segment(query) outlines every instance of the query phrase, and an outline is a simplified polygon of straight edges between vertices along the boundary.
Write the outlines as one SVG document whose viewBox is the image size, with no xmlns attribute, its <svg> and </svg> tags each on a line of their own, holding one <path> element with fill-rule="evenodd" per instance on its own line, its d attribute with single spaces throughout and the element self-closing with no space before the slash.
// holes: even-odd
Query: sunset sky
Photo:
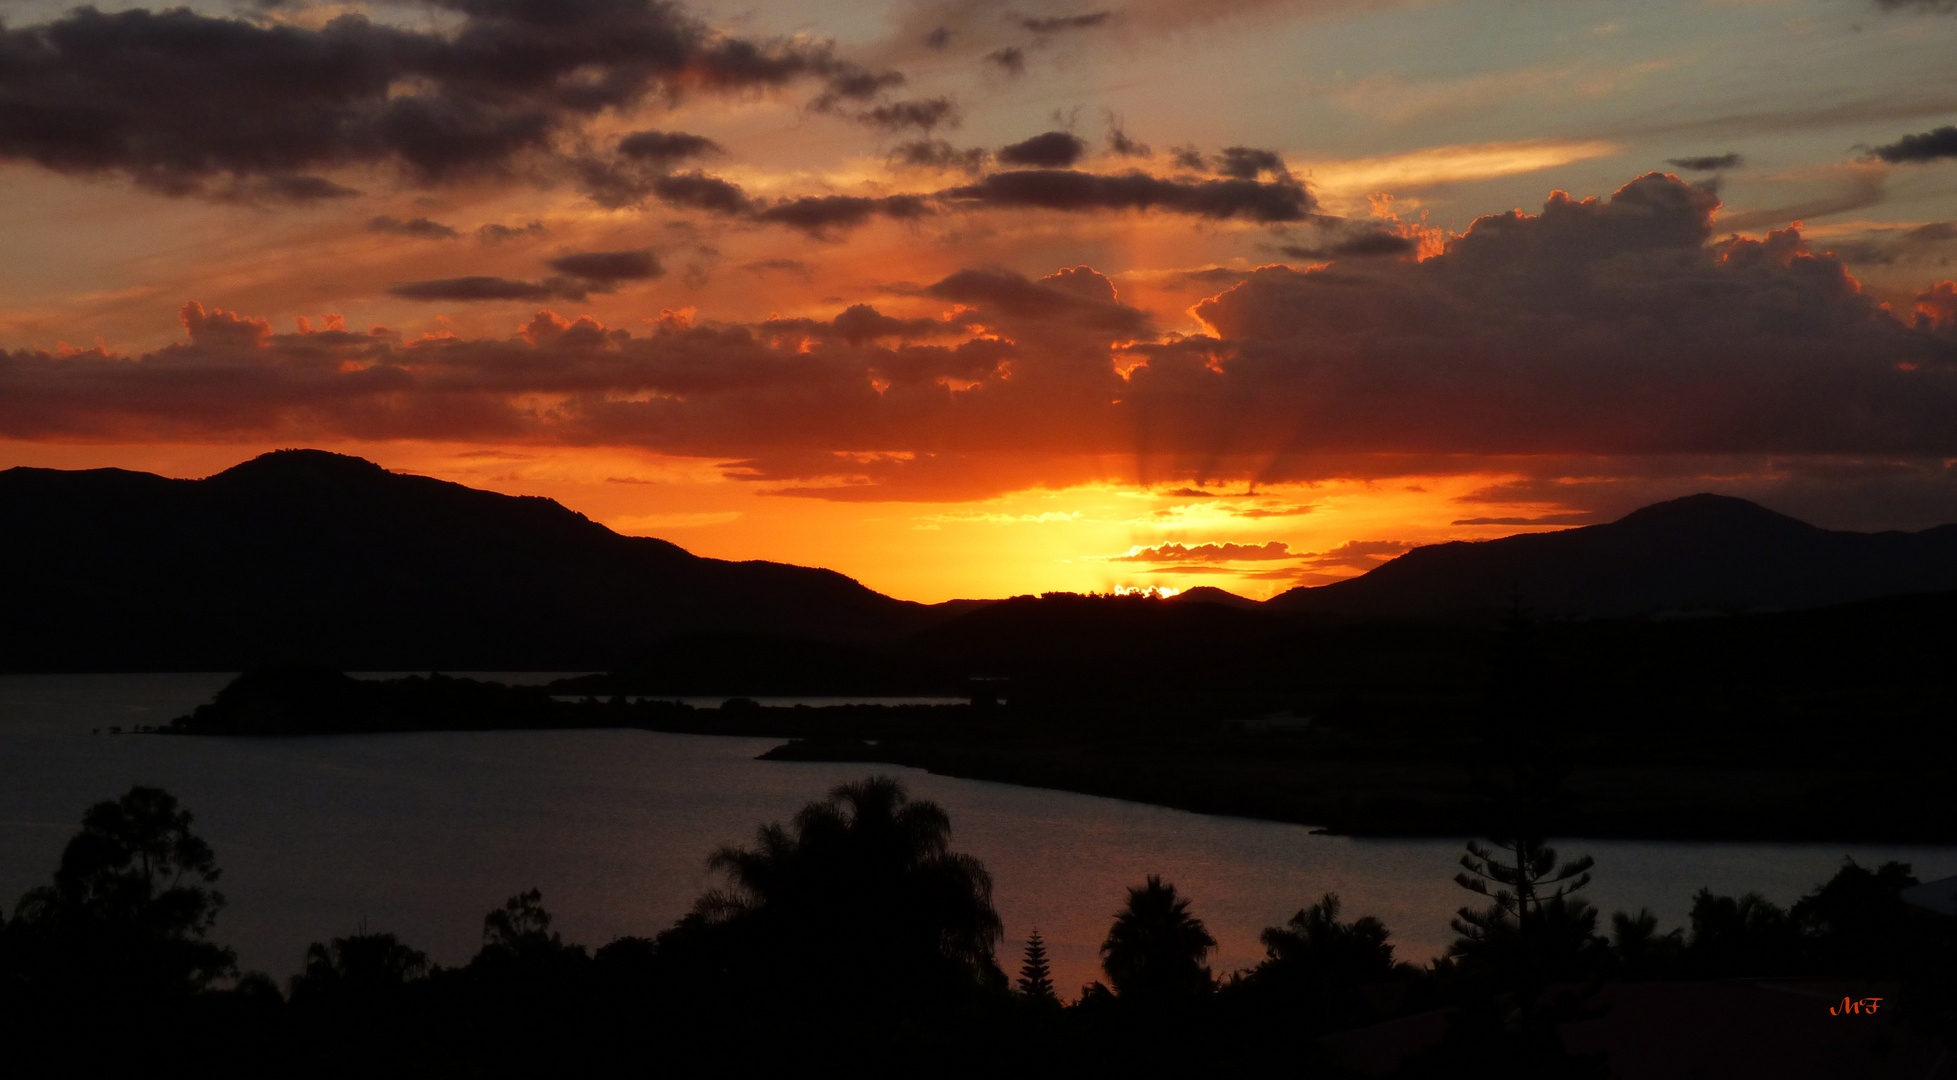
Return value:
<svg viewBox="0 0 1957 1080">
<path fill-rule="evenodd" d="M 313 445 L 500 492 L 548 495 L 622 532 L 663 537 L 703 555 L 826 565 L 908 600 L 1207 583 L 1258 597 L 1363 571 L 1415 544 L 1583 524 L 1696 490 L 1736 493 L 1829 527 L 1916 529 L 1957 517 L 1957 0 L 864 0 L 860 2 L 565 0 L 200 1 L 173 9 L 2 0 L 0 48 L 0 466 L 120 467 L 200 477 L 272 448 Z"/>
</svg>

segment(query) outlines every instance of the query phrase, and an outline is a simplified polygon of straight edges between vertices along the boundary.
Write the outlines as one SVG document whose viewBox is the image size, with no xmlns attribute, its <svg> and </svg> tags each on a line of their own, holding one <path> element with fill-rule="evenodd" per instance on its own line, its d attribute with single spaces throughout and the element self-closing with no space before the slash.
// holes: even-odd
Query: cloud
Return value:
<svg viewBox="0 0 1957 1080">
<path fill-rule="evenodd" d="M 1842 237 L 1831 237 L 1827 245 L 1829 250 L 1851 264 L 1893 265 L 1918 263 L 1934 266 L 1950 266 L 1957 257 L 1957 221 L 1941 221 L 1912 226 L 1873 227 Z"/>
<path fill-rule="evenodd" d="M 959 149 L 946 141 L 938 139 L 924 139 L 898 144 L 889 154 L 887 160 L 899 167 L 945 170 L 957 169 L 974 174 L 980 173 L 990 156 L 989 152 L 982 148 Z"/>
<path fill-rule="evenodd" d="M 614 151 L 619 155 L 635 161 L 646 162 L 661 168 L 667 168 L 689 159 L 725 152 L 723 147 L 709 138 L 682 132 L 665 132 L 657 130 L 646 130 L 630 134 L 620 139 Z"/>
<path fill-rule="evenodd" d="M 1872 152 L 1874 157 L 1892 164 L 1928 162 L 1945 158 L 1957 158 L 1957 126 L 1945 126 L 1924 133 L 1907 135 L 1895 143 L 1875 148 Z"/>
<path fill-rule="evenodd" d="M 484 243 L 497 243 L 521 237 L 542 235 L 546 230 L 541 221 L 534 221 L 522 226 L 507 226 L 497 223 L 486 223 L 476 230 L 477 239 Z"/>
<path fill-rule="evenodd" d="M 1957 285 L 1934 284 L 1887 308 L 1862 290 L 1838 256 L 1812 250 L 1797 230 L 1720 239 L 1717 195 L 1656 172 L 1599 199 L 1553 194 L 1538 212 L 1485 215 L 1425 260 L 1340 258 L 1311 270 L 1262 266 L 1192 307 L 1208 332 L 1177 334 L 1125 299 L 1109 276 L 1081 265 L 1036 278 L 997 268 L 967 267 L 924 286 L 891 286 L 877 305 L 836 306 L 833 315 L 742 323 L 672 317 L 633 331 L 553 314 L 532 318 L 517 335 L 404 340 L 386 331 L 274 334 L 262 319 L 187 307 L 184 341 L 146 353 L 18 350 L 0 354 L 0 437 L 86 440 L 433 439 L 630 447 L 726 462 L 728 474 L 785 494 L 846 500 L 975 498 L 1006 489 L 1117 479 L 1157 489 L 1362 477 L 1502 472 L 1533 477 L 1623 477 L 1665 461 L 1665 491 L 1683 495 L 1722 475 L 1799 476 L 1812 492 L 1853 490 L 1900 506 L 1903 491 L 1956 492 L 1957 346 Z M 408 298 L 543 303 L 609 286 L 555 269 L 550 279 L 454 278 L 396 286 Z M 1594 510 L 1583 483 L 1545 480 L 1527 512 L 1517 491 L 1487 507 L 1490 518 Z M 1252 518 L 1306 511 L 1238 496 L 1202 500 L 1202 512 Z M 1341 549 L 1313 559 L 1372 558 L 1386 549 Z"/>
<path fill-rule="evenodd" d="M 1102 24 L 1112 17 L 1112 11 L 1103 11 L 1066 17 L 1022 18 L 1019 23 L 1023 28 L 1036 34 L 1050 34 L 1064 31 L 1089 28 Z"/>
<path fill-rule="evenodd" d="M 976 183 L 939 192 L 939 198 L 972 208 L 1042 209 L 1077 212 L 1107 210 L 1160 210 L 1218 219 L 1237 217 L 1267 223 L 1304 220 L 1314 206 L 1312 197 L 1302 184 L 1288 180 L 1265 183 L 1248 179 L 1190 181 L 1157 177 L 1136 171 L 1111 176 L 1067 169 L 1031 169 L 991 174 Z"/>
<path fill-rule="evenodd" d="M 774 258 L 755 261 L 743 264 L 740 269 L 759 275 L 776 272 L 790 273 L 807 279 L 813 274 L 813 267 L 805 261 L 785 258 Z"/>
<path fill-rule="evenodd" d="M 1221 175 L 1244 180 L 1256 180 L 1261 174 L 1269 173 L 1278 178 L 1288 178 L 1290 174 L 1282 158 L 1273 151 L 1239 146 L 1232 146 L 1224 149 L 1215 162 L 1216 171 Z"/>
<path fill-rule="evenodd" d="M 1720 227 L 1729 230 L 1749 230 L 1814 219 L 1865 208 L 1882 203 L 1886 197 L 1886 175 L 1877 167 L 1851 167 L 1857 170 L 1842 177 L 1833 193 L 1795 203 L 1726 215 L 1720 218 Z"/>
<path fill-rule="evenodd" d="M 1108 561 L 1125 562 L 1172 563 L 1190 562 L 1217 563 L 1289 559 L 1297 557 L 1284 542 L 1272 541 L 1264 544 L 1210 543 L 1190 546 L 1178 543 L 1170 543 L 1149 547 L 1134 547 L 1126 555 L 1108 557 Z"/>
<path fill-rule="evenodd" d="M 422 239 L 440 240 L 457 238 L 461 234 L 453 228 L 425 217 L 403 220 L 389 216 L 378 216 L 370 219 L 367 227 L 369 231 Z"/>
<path fill-rule="evenodd" d="M 655 279 L 665 272 L 655 256 L 647 249 L 569 254 L 548 260 L 547 265 L 559 274 L 535 282 L 487 276 L 471 276 L 400 283 L 389 287 L 389 294 L 398 298 L 421 301 L 523 301 L 534 302 L 560 299 L 583 301 L 591 293 L 613 291 L 620 282 Z"/>
<path fill-rule="evenodd" d="M 998 149 L 996 157 L 1002 164 L 1046 168 L 1064 168 L 1074 164 L 1086 153 L 1087 143 L 1077 136 L 1063 131 L 1050 131 Z"/>
<path fill-rule="evenodd" d="M 1399 540 L 1376 540 L 1372 541 L 1352 541 L 1323 552 L 1304 554 L 1305 568 L 1321 570 L 1333 567 L 1344 567 L 1364 571 L 1369 570 L 1419 545 L 1415 542 Z"/>
<path fill-rule="evenodd" d="M 1407 255 L 1415 252 L 1419 246 L 1416 240 L 1382 229 L 1367 229 L 1329 244 L 1315 247 L 1292 245 L 1280 246 L 1279 251 L 1289 257 L 1303 259 L 1364 258 Z"/>
<path fill-rule="evenodd" d="M 864 224 L 873 216 L 879 215 L 899 220 L 912 220 L 929 214 L 932 210 L 923 197 L 912 195 L 873 197 L 831 195 L 827 196 L 808 196 L 785 200 L 751 214 L 754 220 L 765 223 L 786 225 L 820 237 L 837 228 L 851 228 Z"/>
<path fill-rule="evenodd" d="M 1147 158 L 1152 156 L 1152 150 L 1148 145 L 1133 139 L 1127 134 L 1125 128 L 1117 119 L 1110 114 L 1106 141 L 1108 152 L 1116 156 Z"/>
<path fill-rule="evenodd" d="M 1010 75 L 1017 76 L 1024 73 L 1026 65 L 1024 49 L 1014 46 L 1012 47 L 1003 47 L 985 55 L 983 60 L 1000 68 Z"/>
<path fill-rule="evenodd" d="M 581 299 L 587 294 L 570 283 L 532 282 L 488 276 L 466 276 L 454 278 L 427 280 L 401 283 L 388 287 L 388 293 L 396 298 L 423 301 L 542 301 L 554 299 Z"/>
<path fill-rule="evenodd" d="M 835 58 L 828 47 L 796 41 L 762 42 L 716 33 L 675 6 L 655 0 L 563 0 L 549 4 L 484 0 L 428 0 L 442 29 L 391 25 L 360 14 L 342 14 L 316 27 L 206 16 L 185 8 L 104 12 L 85 6 L 45 23 L 0 30 L 0 154 L 68 173 L 120 173 L 153 190 L 170 194 L 222 193 L 215 180 L 249 181 L 286 198 L 327 198 L 347 190 L 308 172 L 351 165 L 393 165 L 412 183 L 430 184 L 507 169 L 526 155 L 545 154 L 599 113 L 696 91 L 735 93 L 811 78 L 828 80 L 831 92 L 845 92 L 859 84 L 862 70 Z"/>
<path fill-rule="evenodd" d="M 659 177 L 649 185 L 650 192 L 673 205 L 724 215 L 741 214 L 749 209 L 748 198 L 739 186 L 723 179 L 696 171 Z"/>
<path fill-rule="evenodd" d="M 892 132 L 914 129 L 927 132 L 941 126 L 957 127 L 960 119 L 958 107 L 949 97 L 889 102 L 857 113 L 855 119 L 869 126 Z"/>
<path fill-rule="evenodd" d="M 663 268 L 650 250 L 626 250 L 620 251 L 577 253 L 550 259 L 546 265 L 562 274 L 591 281 L 607 283 L 620 281 L 653 279 L 663 275 Z"/>
<path fill-rule="evenodd" d="M 1957 11 L 1957 0 L 1874 0 L 1876 6 L 1886 10 L 1913 10 L 1931 12 L 1948 12 Z"/>
<path fill-rule="evenodd" d="M 1729 152 L 1725 154 L 1667 159 L 1666 163 L 1678 168 L 1690 171 L 1719 171 L 1741 167 L 1744 163 L 1743 157 L 1737 153 Z"/>
<path fill-rule="evenodd" d="M 1531 140 L 1527 141 L 1440 146 L 1386 156 L 1309 163 L 1309 175 L 1316 190 L 1361 196 L 1380 191 L 1402 191 L 1434 185 L 1497 178 L 1564 166 L 1578 161 L 1614 156 L 1622 150 L 1618 144 L 1606 141 Z"/>
</svg>

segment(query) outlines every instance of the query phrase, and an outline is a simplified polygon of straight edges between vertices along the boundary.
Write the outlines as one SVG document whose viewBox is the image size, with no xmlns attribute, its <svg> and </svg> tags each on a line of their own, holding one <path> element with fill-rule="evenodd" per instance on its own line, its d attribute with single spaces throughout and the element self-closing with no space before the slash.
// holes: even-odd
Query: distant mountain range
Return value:
<svg viewBox="0 0 1957 1080">
<path fill-rule="evenodd" d="M 13 468 L 0 476 L 0 670 L 232 670 L 273 663 L 308 662 L 353 669 L 580 669 L 629 664 L 672 635 L 716 631 L 764 632 L 839 642 L 886 641 L 912 633 L 938 618 L 929 607 L 886 597 L 832 571 L 765 562 L 733 562 L 699 557 L 663 540 L 622 536 L 549 499 L 501 495 L 429 478 L 391 473 L 365 460 L 311 449 L 269 453 L 203 480 L 179 480 L 117 469 L 78 471 Z"/>
<path fill-rule="evenodd" d="M 513 497 L 386 470 L 362 459 L 304 449 L 270 453 L 200 481 L 118 470 L 0 470 L 0 671 L 231 670 L 300 662 L 354 670 L 610 670 L 633 674 L 632 683 L 702 692 L 859 692 L 869 687 L 956 689 L 969 676 L 1010 671 L 1020 678 L 1063 679 L 1070 664 L 1127 681 L 1188 661 L 1228 681 L 1249 681 L 1299 621 L 1482 621 L 1519 602 L 1533 616 L 1628 616 L 1807 608 L 1897 594 L 1957 589 L 1957 525 L 1908 534 L 1828 532 L 1738 499 L 1703 494 L 1648 507 L 1610 524 L 1481 542 L 1420 547 L 1353 580 L 1290 591 L 1261 604 L 1215 589 L 1193 589 L 1173 605 L 957 601 L 931 606 L 891 599 L 828 569 L 701 558 L 662 540 L 622 536 L 546 498 Z"/>
<path fill-rule="evenodd" d="M 1535 617 L 1611 617 L 1810 608 L 1892 595 L 1957 589 L 1957 524 L 1916 532 L 1853 533 L 1824 530 L 1739 498 L 1700 494 L 1648 506 L 1612 523 L 1480 542 L 1452 542 L 1416 548 L 1356 578 L 1324 586 L 1292 589 L 1265 602 L 1269 610 L 1366 618 L 1418 619 L 1502 612 L 1516 603 Z"/>
</svg>

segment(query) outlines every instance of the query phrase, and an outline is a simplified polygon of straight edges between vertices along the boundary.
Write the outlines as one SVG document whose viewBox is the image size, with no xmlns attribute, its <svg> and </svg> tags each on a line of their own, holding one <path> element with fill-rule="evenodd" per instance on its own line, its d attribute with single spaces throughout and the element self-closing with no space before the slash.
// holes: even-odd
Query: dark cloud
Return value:
<svg viewBox="0 0 1957 1080">
<path fill-rule="evenodd" d="M 1906 135 L 1895 143 L 1875 148 L 1872 153 L 1875 158 L 1894 164 L 1927 162 L 1940 159 L 1957 157 L 1957 126 L 1944 126 L 1925 133 Z"/>
<path fill-rule="evenodd" d="M 663 274 L 663 269 L 654 254 L 647 250 L 626 250 L 622 251 L 578 253 L 567 255 L 549 260 L 547 265 L 561 274 L 590 281 L 608 283 L 622 281 L 655 279 Z"/>
<path fill-rule="evenodd" d="M 646 130 L 627 135 L 618 142 L 615 152 L 621 157 L 649 163 L 660 168 L 669 168 L 689 159 L 725 152 L 719 144 L 706 137 L 682 132 L 667 132 L 656 130 Z"/>
<path fill-rule="evenodd" d="M 1743 158 L 1739 153 L 1730 152 L 1719 155 L 1673 158 L 1667 160 L 1667 164 L 1689 171 L 1719 171 L 1741 167 L 1745 163 Z"/>
<path fill-rule="evenodd" d="M 542 222 L 534 221 L 522 226 L 507 226 L 497 223 L 486 223 L 476 230 L 477 239 L 484 243 L 497 243 L 521 237 L 542 235 L 546 230 Z"/>
<path fill-rule="evenodd" d="M 1146 158 L 1152 156 L 1152 149 L 1147 145 L 1131 138 L 1118 120 L 1110 118 L 1107 137 L 1107 147 L 1109 152 L 1117 156 Z"/>
<path fill-rule="evenodd" d="M 1145 313 L 1118 303 L 1113 282 L 1087 266 L 1062 270 L 1036 282 L 1006 270 L 961 270 L 924 289 L 924 294 L 990 311 L 1003 318 L 1046 324 L 1062 323 L 1106 333 L 1134 335 L 1145 333 L 1150 323 Z"/>
<path fill-rule="evenodd" d="M 1269 173 L 1276 178 L 1289 178 L 1288 169 L 1279 155 L 1269 150 L 1237 146 L 1225 148 L 1214 163 L 1216 171 L 1221 175 L 1244 180 L 1254 180 L 1263 173 Z"/>
<path fill-rule="evenodd" d="M 912 220 L 931 213 L 930 204 L 922 196 L 900 195 L 874 198 L 868 197 L 831 195 L 802 197 L 782 201 L 753 213 L 753 219 L 764 223 L 785 225 L 818 236 L 825 236 L 832 230 L 854 228 L 879 215 L 899 220 Z"/>
<path fill-rule="evenodd" d="M 1290 245 L 1278 249 L 1288 257 L 1303 259 L 1360 258 L 1398 256 L 1414 253 L 1418 246 L 1415 240 L 1382 229 L 1369 229 L 1325 245 L 1314 247 Z"/>
<path fill-rule="evenodd" d="M 939 197 L 976 207 L 1027 208 L 1072 211 L 1156 209 L 1218 219 L 1240 217 L 1259 222 L 1302 221 L 1312 209 L 1314 202 L 1302 184 L 1289 180 L 1266 183 L 1248 179 L 1193 181 L 1160 178 L 1136 171 L 1112 176 L 1062 169 L 1041 169 L 995 173 L 973 184 L 941 192 Z"/>
<path fill-rule="evenodd" d="M 1015 76 L 1023 74 L 1026 66 L 1025 53 L 1021 47 L 1003 47 L 985 55 L 984 60 L 1000 68 L 1009 74 Z"/>
<path fill-rule="evenodd" d="M 946 170 L 956 169 L 975 174 L 980 172 L 991 156 L 984 148 L 957 148 L 947 141 L 935 139 L 923 139 L 900 144 L 893 149 L 887 158 L 891 163 L 900 167 Z"/>
<path fill-rule="evenodd" d="M 186 9 L 103 12 L 85 6 L 47 23 L 0 29 L 0 154 L 69 173 L 120 172 L 155 190 L 176 194 L 210 192 L 212 180 L 253 178 L 293 199 L 328 197 L 345 189 L 306 172 L 347 165 L 391 163 L 422 184 L 508 167 L 524 155 L 550 151 L 556 138 L 601 112 L 692 89 L 738 91 L 809 78 L 830 79 L 832 92 L 854 87 L 861 71 L 814 45 L 756 42 L 718 34 L 661 0 L 435 0 L 457 19 L 446 29 L 408 29 L 348 13 L 315 28 L 205 16 Z"/>
<path fill-rule="evenodd" d="M 948 45 L 953 35 L 951 29 L 946 26 L 939 26 L 930 31 L 924 38 L 925 46 L 935 50 L 941 50 Z"/>
<path fill-rule="evenodd" d="M 733 215 L 746 212 L 750 207 L 747 197 L 738 185 L 720 178 L 695 171 L 686 173 L 657 177 L 648 184 L 649 191 L 669 203 L 677 206 L 724 215 Z"/>
<path fill-rule="evenodd" d="M 592 293 L 612 292 L 620 282 L 656 279 L 665 271 L 650 250 L 628 250 L 604 252 L 574 253 L 549 260 L 546 265 L 559 273 L 537 282 L 486 276 L 472 276 L 401 283 L 389 287 L 389 294 L 399 298 L 422 301 L 509 301 L 584 300 Z"/>
<path fill-rule="evenodd" d="M 585 293 L 576 291 L 574 296 L 555 283 L 522 281 L 489 276 L 467 276 L 455 278 L 428 280 L 396 284 L 388 288 L 389 295 L 404 299 L 423 301 L 542 301 L 554 299 L 581 299 Z"/>
<path fill-rule="evenodd" d="M 854 100 L 868 100 L 887 90 L 904 85 L 908 81 L 902 73 L 890 70 L 874 71 L 853 68 L 832 74 L 826 81 L 826 98 L 832 101 L 841 99 Z"/>
<path fill-rule="evenodd" d="M 857 304 L 846 309 L 831 320 L 791 319 L 775 318 L 759 324 L 758 330 L 772 337 L 793 335 L 840 340 L 854 344 L 887 339 L 914 341 L 962 337 L 968 333 L 970 321 L 962 319 L 939 320 L 928 318 L 899 319 L 884 315 L 869 305 Z"/>
<path fill-rule="evenodd" d="M 948 96 L 937 98 L 889 102 L 855 114 L 858 120 L 870 126 L 894 132 L 912 128 L 927 132 L 941 125 L 956 127 L 959 121 L 958 108 Z"/>
<path fill-rule="evenodd" d="M 1047 168 L 1064 168 L 1075 164 L 1087 151 L 1087 143 L 1076 135 L 1063 131 L 1049 131 L 1003 147 L 996 152 L 997 160 L 1003 164 Z"/>
<path fill-rule="evenodd" d="M 1023 28 L 1036 34 L 1048 34 L 1070 30 L 1083 29 L 1097 26 L 1111 18 L 1113 12 L 1104 10 L 1092 13 L 1072 16 L 1040 18 L 1024 18 L 1019 21 Z"/>
<path fill-rule="evenodd" d="M 367 227 L 369 231 L 422 239 L 439 240 L 459 238 L 460 233 L 450 226 L 422 217 L 406 220 L 384 215 L 371 218 Z"/>
<path fill-rule="evenodd" d="M 1264 544 L 1208 543 L 1193 545 L 1172 543 L 1140 548 L 1126 555 L 1111 557 L 1108 561 L 1126 562 L 1177 563 L 1185 562 L 1214 563 L 1279 560 L 1297 558 L 1284 542 L 1272 541 Z"/>
<path fill-rule="evenodd" d="M 1877 6 L 1886 10 L 1911 10 L 1933 12 L 1950 12 L 1957 11 L 1957 0 L 1874 0 Z"/>
<path fill-rule="evenodd" d="M 1171 149 L 1172 163 L 1178 168 L 1195 171 L 1207 169 L 1207 163 L 1202 153 L 1193 147 L 1180 147 Z"/>
</svg>

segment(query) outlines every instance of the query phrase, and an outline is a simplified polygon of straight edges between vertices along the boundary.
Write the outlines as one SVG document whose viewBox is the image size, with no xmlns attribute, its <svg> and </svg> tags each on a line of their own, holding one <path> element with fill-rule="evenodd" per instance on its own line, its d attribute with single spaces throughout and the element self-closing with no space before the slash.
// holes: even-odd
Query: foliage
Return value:
<svg viewBox="0 0 1957 1080">
<path fill-rule="evenodd" d="M 1024 959 L 1016 986 L 1018 993 L 1029 1001 L 1054 1004 L 1059 1003 L 1052 981 L 1045 945 L 1039 930 L 1034 928 L 1025 946 Z"/>
<path fill-rule="evenodd" d="M 389 994 L 427 975 L 429 968 L 427 954 L 409 947 L 391 933 L 363 933 L 332 939 L 328 944 L 312 943 L 306 951 L 303 972 L 291 980 L 292 1001 L 369 999 Z"/>
<path fill-rule="evenodd" d="M 991 900 L 991 878 L 978 859 L 949 850 L 950 819 L 934 802 L 912 800 L 897 781 L 879 777 L 836 787 L 827 799 L 804 807 L 787 827 L 775 823 L 760 828 L 752 848 L 726 847 L 712 855 L 709 865 L 726 876 L 728 886 L 702 895 L 691 913 L 695 936 L 718 927 L 726 960 L 755 974 L 765 969 L 793 982 L 822 981 L 852 994 L 882 997 L 910 995 L 912 987 L 1004 986 L 1004 977 L 993 956 L 1003 927 Z"/>
<path fill-rule="evenodd" d="M 225 901 L 214 887 L 220 875 L 211 846 L 191 831 L 192 815 L 164 790 L 136 785 L 117 800 L 96 803 L 84 813 L 81 830 L 66 844 L 51 885 L 31 889 L 19 902 L 10 935 L 38 978 L 79 988 L 190 992 L 234 971 L 233 953 L 205 939 Z"/>
<path fill-rule="evenodd" d="M 1190 901 L 1155 875 L 1149 875 L 1143 886 L 1129 888 L 1126 906 L 1117 915 L 1101 950 L 1103 966 L 1115 995 L 1125 1001 L 1147 1004 L 1167 1003 L 1202 996 L 1214 989 L 1213 977 L 1205 961 L 1217 944 L 1200 919 L 1190 913 Z"/>
</svg>

